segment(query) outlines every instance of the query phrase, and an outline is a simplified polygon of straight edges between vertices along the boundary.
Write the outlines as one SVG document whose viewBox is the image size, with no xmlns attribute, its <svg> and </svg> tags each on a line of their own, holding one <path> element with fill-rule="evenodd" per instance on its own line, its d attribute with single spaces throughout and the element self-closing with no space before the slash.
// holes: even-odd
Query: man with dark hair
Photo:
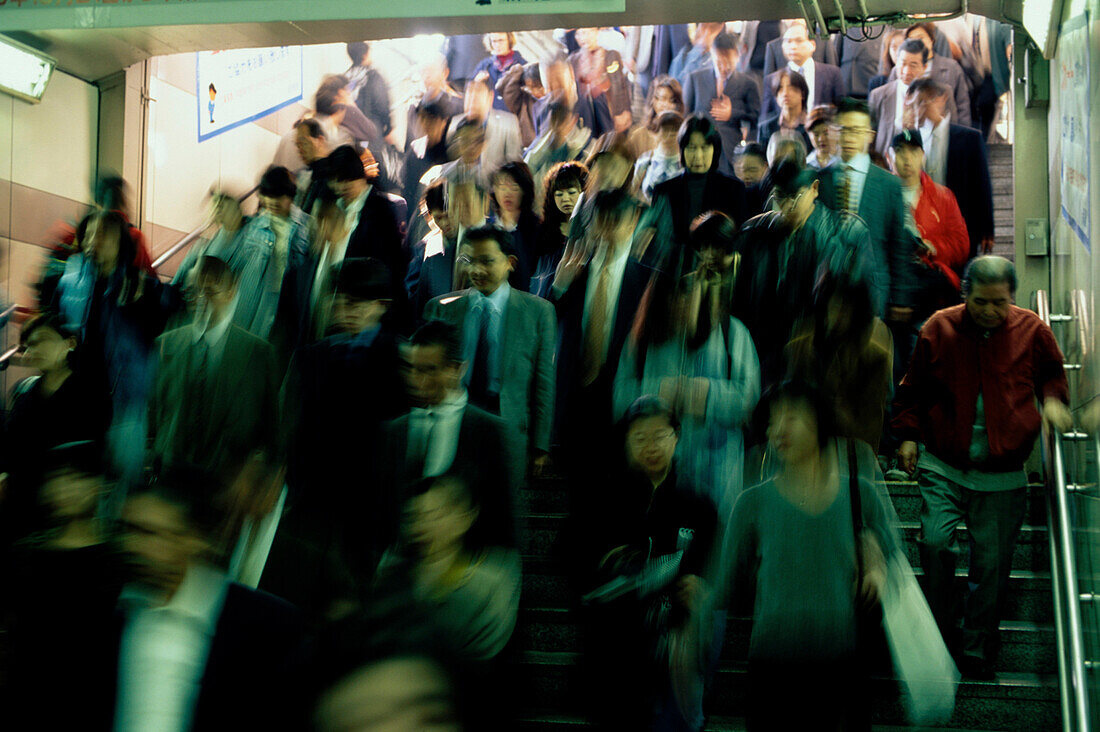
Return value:
<svg viewBox="0 0 1100 732">
<path fill-rule="evenodd" d="M 736 70 L 738 59 L 737 41 L 732 34 L 721 32 L 714 37 L 710 47 L 713 63 L 688 74 L 683 88 L 685 111 L 689 114 L 706 114 L 716 125 L 722 138 L 723 172 L 733 172 L 733 154 L 744 139 L 754 139 L 757 120 L 760 113 L 760 96 L 758 87 L 751 77 Z"/>
<path fill-rule="evenodd" d="M 749 143 L 739 149 L 734 161 L 735 175 L 745 184 L 745 213 L 748 218 L 764 213 L 770 185 L 768 178 L 769 167 L 765 148 L 757 143 Z"/>
<path fill-rule="evenodd" d="M 427 320 L 441 319 L 463 329 L 465 361 L 470 365 L 466 372 L 465 383 L 471 403 L 501 416 L 518 439 L 514 449 L 528 456 L 535 472 L 540 473 L 548 463 L 554 401 L 554 352 L 557 332 L 554 310 L 548 301 L 510 287 L 507 279 L 518 261 L 511 234 L 495 226 L 485 226 L 467 231 L 461 247 L 460 256 L 472 288 L 438 297 L 428 303 L 424 315 Z"/>
<path fill-rule="evenodd" d="M 198 298 L 194 323 L 164 333 L 156 342 L 157 365 L 149 408 L 149 442 L 155 464 L 172 465 L 178 463 L 197 465 L 229 481 L 229 473 L 245 461 L 258 459 L 272 467 L 281 463 L 276 402 L 278 380 L 275 355 L 270 345 L 232 322 L 237 298 L 237 278 L 224 261 L 207 255 L 199 262 L 196 283 Z"/>
<path fill-rule="evenodd" d="M 345 237 L 334 245 L 327 258 L 318 265 L 326 268 L 337 264 L 347 257 L 372 257 L 386 265 L 393 282 L 393 306 L 388 317 L 400 332 L 409 322 L 408 304 L 401 284 L 409 263 L 403 248 L 404 238 L 403 215 L 395 199 L 367 181 L 362 162 L 349 146 L 336 149 L 329 157 L 330 177 L 334 191 L 341 197 L 340 207 L 345 211 Z"/>
<path fill-rule="evenodd" d="M 958 125 L 971 126 L 970 88 L 966 73 L 958 62 L 952 57 L 946 54 L 948 50 L 942 50 L 939 42 L 941 36 L 933 22 L 921 22 L 906 28 L 906 40 L 919 40 L 929 53 L 928 64 L 923 77 L 932 79 L 945 86 L 952 95 L 951 113 Z"/>
<path fill-rule="evenodd" d="M 902 444 L 898 452 L 901 467 L 910 472 L 919 467 L 917 478 L 923 500 L 921 516 L 921 564 L 927 581 L 925 591 L 945 640 L 955 649 L 963 672 L 992 679 L 998 650 L 998 626 L 1005 602 L 1016 539 L 1026 512 L 1028 478 L 1023 468 L 1043 424 L 1064 433 L 1072 428 L 1063 358 L 1050 328 L 1034 313 L 1013 305 L 1017 281 L 1012 263 L 1000 257 L 985 256 L 972 260 L 962 284 L 965 303 L 939 311 L 924 324 L 908 371 L 897 392 L 893 427 Z M 954 530 L 965 520 L 971 539 L 969 570 L 970 592 L 965 604 L 960 642 L 957 613 L 956 563 L 959 552 Z"/>
<path fill-rule="evenodd" d="M 908 91 L 906 104 L 913 109 L 916 125 L 921 130 L 925 153 L 925 169 L 935 183 L 946 186 L 954 193 L 966 224 L 970 240 L 970 258 L 991 251 L 994 243 L 994 215 L 991 182 L 984 141 L 978 131 L 955 123 L 945 109 L 951 97 L 946 87 L 930 78 L 923 78 L 913 82 Z"/>
<path fill-rule="evenodd" d="M 450 70 L 447 59 L 441 54 L 434 54 L 420 65 L 419 73 L 423 86 L 423 92 L 417 103 L 409 108 L 406 130 L 406 150 L 417 139 L 423 136 L 426 132 L 420 124 L 418 112 L 425 105 L 434 104 L 446 121 L 462 112 L 463 98 L 449 83 Z M 477 41 L 480 45 L 480 36 Z"/>
<path fill-rule="evenodd" d="M 503 102 L 505 109 L 517 116 L 520 128 L 521 142 L 524 148 L 530 146 L 536 137 L 534 118 L 534 107 L 536 102 L 546 95 L 542 80 L 538 61 L 525 64 L 512 66 L 502 75 L 496 85 L 497 103 Z"/>
<path fill-rule="evenodd" d="M 793 22 L 785 31 L 781 42 L 787 69 L 803 76 L 808 88 L 809 94 L 805 101 L 807 110 L 822 104 L 835 104 L 845 95 L 846 91 L 839 68 L 832 63 L 826 63 L 815 55 L 818 43 L 810 37 L 805 22 Z M 780 111 L 774 95 L 776 69 L 765 76 L 764 83 L 764 97 L 760 115 L 760 121 L 776 115 Z M 821 44 L 828 51 L 832 50 L 831 44 Z M 832 56 L 835 61 L 835 52 Z"/>
<path fill-rule="evenodd" d="M 448 138 L 450 162 L 442 166 L 438 176 L 453 184 L 472 182 L 485 192 L 490 189 L 490 175 L 492 170 L 482 163 L 482 157 L 486 148 L 487 134 L 485 126 L 473 119 L 465 118 L 459 121 L 455 117 L 449 130 Z M 476 83 L 482 86 L 481 82 Z"/>
<path fill-rule="evenodd" d="M 432 299 L 454 290 L 460 222 L 450 211 L 447 182 L 443 180 L 435 180 L 425 191 L 420 206 L 421 215 L 428 225 L 429 233 L 415 246 L 405 282 L 415 317 L 420 322 L 425 307 Z"/>
<path fill-rule="evenodd" d="M 485 79 L 474 79 L 467 83 L 465 91 L 464 112 L 453 119 L 449 129 L 448 142 L 467 121 L 481 126 L 484 131 L 485 142 L 480 158 L 480 167 L 487 172 L 492 172 L 505 163 L 522 159 L 522 149 L 518 118 L 509 112 L 497 109 L 493 106 L 494 92 Z"/>
<path fill-rule="evenodd" d="M 323 125 L 316 118 L 304 118 L 295 125 L 295 145 L 306 167 L 298 173 L 297 180 L 298 192 L 294 203 L 305 213 L 311 214 L 320 188 L 328 185 L 327 172 L 324 160 L 332 151 Z"/>
<path fill-rule="evenodd" d="M 370 45 L 366 42 L 358 41 L 347 44 L 346 50 L 351 61 L 351 65 L 344 75 L 348 80 L 348 94 L 362 113 L 375 124 L 383 136 L 389 136 L 393 128 L 392 123 L 390 93 L 385 78 L 372 66 Z"/>
<path fill-rule="evenodd" d="M 450 117 L 440 104 L 433 102 L 418 105 L 415 113 L 423 135 L 411 141 L 406 150 L 404 160 L 405 168 L 403 196 L 410 203 L 420 200 L 424 186 L 432 179 L 426 176 L 434 167 L 444 165 L 452 159 L 448 148 L 447 133 L 450 121 Z M 415 208 L 410 206 L 410 219 L 415 220 Z"/>
<path fill-rule="evenodd" d="M 327 75 L 323 80 L 314 97 L 314 104 L 317 116 L 324 119 L 328 128 L 337 132 L 331 136 L 333 148 L 343 145 L 350 145 L 358 151 L 371 150 L 375 162 L 378 166 L 378 179 L 375 183 L 388 190 L 392 185 L 381 151 L 386 145 L 379 127 L 359 110 L 348 90 L 349 84 L 348 78 L 342 75 Z"/>
</svg>

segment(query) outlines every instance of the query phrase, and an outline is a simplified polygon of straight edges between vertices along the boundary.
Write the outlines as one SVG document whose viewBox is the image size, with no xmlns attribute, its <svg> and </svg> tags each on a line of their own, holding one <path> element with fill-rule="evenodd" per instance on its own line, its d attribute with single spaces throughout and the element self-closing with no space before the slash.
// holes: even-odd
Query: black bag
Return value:
<svg viewBox="0 0 1100 732">
<path fill-rule="evenodd" d="M 857 661 L 867 674 L 889 675 L 892 670 L 892 663 L 883 625 L 882 607 L 878 601 L 869 606 L 864 606 L 857 598 L 856 611 L 857 639 Z M 862 535 L 864 529 L 855 442 L 848 438 L 847 445 L 851 514 L 854 535 L 857 569 L 857 593 L 864 574 L 864 560 L 862 546 Z"/>
</svg>

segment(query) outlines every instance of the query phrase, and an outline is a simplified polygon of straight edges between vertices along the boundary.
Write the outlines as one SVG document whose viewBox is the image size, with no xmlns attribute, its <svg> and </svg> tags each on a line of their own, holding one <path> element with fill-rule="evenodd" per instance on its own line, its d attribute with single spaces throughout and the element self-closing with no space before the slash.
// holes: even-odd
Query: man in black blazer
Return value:
<svg viewBox="0 0 1100 732">
<path fill-rule="evenodd" d="M 733 175 L 733 155 L 743 139 L 752 139 L 755 135 L 756 122 L 760 112 L 760 99 L 758 87 L 751 77 L 736 70 L 738 58 L 737 41 L 730 33 L 722 32 L 717 35 L 711 45 L 713 63 L 690 74 L 684 86 L 684 105 L 687 113 L 707 115 L 715 124 L 721 136 L 724 156 L 720 170 L 728 175 Z"/>
<path fill-rule="evenodd" d="M 984 141 L 980 131 L 955 123 L 945 113 L 951 98 L 950 88 L 930 77 L 915 81 L 910 87 L 905 103 L 913 108 L 925 142 L 926 170 L 936 183 L 947 186 L 954 194 L 967 227 L 970 239 L 970 258 L 991 251 L 994 243 L 994 217 L 991 182 Z"/>
<path fill-rule="evenodd" d="M 819 62 L 815 55 L 817 44 L 807 33 L 806 26 L 802 23 L 793 23 L 786 31 L 781 41 L 786 67 L 803 75 L 810 90 L 810 96 L 806 101 L 806 108 L 810 109 L 823 104 L 836 104 L 846 93 L 840 69 L 832 63 Z M 760 114 L 760 121 L 776 115 L 780 111 L 773 92 L 774 76 L 779 69 L 778 67 L 765 75 L 763 102 Z M 824 43 L 823 48 L 832 48 L 831 44 Z"/>
<path fill-rule="evenodd" d="M 786 64 L 787 60 L 784 50 L 785 31 L 796 25 L 806 27 L 805 18 L 783 20 L 783 28 L 778 37 L 768 41 L 765 47 L 763 66 L 763 75 L 766 77 Z M 818 44 L 815 39 L 812 56 L 816 62 L 835 66 L 839 63 L 835 48 L 828 42 Z"/>
<path fill-rule="evenodd" d="M 645 290 L 655 273 L 631 256 L 631 241 L 639 213 L 633 199 L 618 191 L 599 192 L 594 200 L 593 225 L 584 240 L 571 240 L 556 273 L 550 299 L 556 307 L 558 319 L 557 380 L 555 419 L 556 441 L 561 447 L 567 471 L 583 469 L 587 457 L 601 453 L 607 443 L 612 419 L 611 399 L 613 383 L 621 354 Z"/>
</svg>

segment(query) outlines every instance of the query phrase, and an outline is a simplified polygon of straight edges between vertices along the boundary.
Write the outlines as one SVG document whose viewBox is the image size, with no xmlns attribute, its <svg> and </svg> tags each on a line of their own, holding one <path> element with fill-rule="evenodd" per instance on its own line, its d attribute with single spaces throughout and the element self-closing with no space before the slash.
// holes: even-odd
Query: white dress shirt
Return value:
<svg viewBox="0 0 1100 732">
<path fill-rule="evenodd" d="M 127 611 L 120 649 L 117 709 L 114 732 L 184 732 L 190 729 L 211 645 L 222 609 L 228 585 L 224 572 L 205 565 L 197 565 L 190 568 L 172 598 L 165 604 L 143 589 L 127 587 L 119 600 Z"/>
<path fill-rule="evenodd" d="M 452 465 L 456 456 L 461 422 L 467 403 L 467 393 L 463 388 L 451 393 L 442 403 L 426 408 L 411 409 L 409 423 L 408 457 L 410 462 L 415 461 L 422 451 L 425 455 L 423 477 L 434 477 L 444 474 Z M 426 439 L 429 443 L 424 447 Z"/>
<path fill-rule="evenodd" d="M 807 85 L 809 93 L 806 102 L 806 109 L 811 110 L 814 108 L 815 100 L 815 83 L 816 71 L 814 58 L 810 57 L 801 67 L 797 66 L 792 60 L 787 63 L 789 69 L 802 75 Z"/>
<path fill-rule="evenodd" d="M 623 242 L 618 247 L 608 265 L 610 278 L 608 282 L 607 301 L 607 316 L 605 322 L 606 329 L 603 340 L 606 356 L 606 350 L 610 343 L 610 335 L 613 331 L 620 291 L 630 251 L 630 242 Z M 592 301 L 598 288 L 598 276 L 604 260 L 606 249 L 601 249 L 593 257 L 589 264 L 583 313 L 585 330 L 589 321 L 589 315 Z"/>
<path fill-rule="evenodd" d="M 899 132 L 905 129 L 903 124 L 905 99 L 908 91 L 908 86 L 899 79 L 896 81 L 896 101 L 895 108 L 894 129 L 895 133 Z"/>
<path fill-rule="evenodd" d="M 867 152 L 855 156 L 846 163 L 842 160 L 838 162 L 841 174 L 847 176 L 849 184 L 849 191 L 851 210 L 858 213 L 867 176 L 871 163 Z"/>
<path fill-rule="evenodd" d="M 950 116 L 946 114 L 939 124 L 933 126 L 930 120 L 925 120 L 921 127 L 922 141 L 925 153 L 925 170 L 936 184 L 945 185 L 947 162 L 947 152 L 949 141 Z"/>
<path fill-rule="evenodd" d="M 315 274 L 311 297 L 314 306 L 322 293 L 326 275 L 331 267 L 342 262 L 345 258 L 350 239 L 358 225 L 360 216 L 366 200 L 372 190 L 369 184 L 362 194 L 345 207 L 342 200 L 339 205 L 344 209 L 344 217 L 345 233 L 340 241 L 330 242 L 321 255 Z"/>
<path fill-rule="evenodd" d="M 207 348 L 207 367 L 209 371 L 215 370 L 220 362 L 226 340 L 226 336 L 236 308 L 237 298 L 236 297 L 218 322 L 212 324 L 209 313 L 201 314 L 194 322 L 192 328 L 192 344 L 198 344 L 200 340 L 204 340 Z"/>
</svg>

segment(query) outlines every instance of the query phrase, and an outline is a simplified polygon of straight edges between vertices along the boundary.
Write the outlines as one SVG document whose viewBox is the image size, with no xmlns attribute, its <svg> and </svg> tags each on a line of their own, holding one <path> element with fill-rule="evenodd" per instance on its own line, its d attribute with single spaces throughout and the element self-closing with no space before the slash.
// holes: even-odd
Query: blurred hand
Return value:
<svg viewBox="0 0 1100 732">
<path fill-rule="evenodd" d="M 914 314 L 914 309 L 911 307 L 890 306 L 888 310 L 888 320 L 898 322 L 905 323 L 910 321 Z"/>
<path fill-rule="evenodd" d="M 713 119 L 718 122 L 728 122 L 732 116 L 732 104 L 729 98 L 723 94 L 712 100 L 710 107 L 710 114 Z"/>
<path fill-rule="evenodd" d="M 565 250 L 556 270 L 553 285 L 554 290 L 563 291 L 569 288 L 580 273 L 587 265 L 593 252 L 587 240 L 580 240 L 572 239 L 567 242 Z"/>
<path fill-rule="evenodd" d="M 621 113 L 613 117 L 615 130 L 618 132 L 624 132 L 630 129 L 632 125 L 632 114 L 630 110 L 626 110 Z"/>
<path fill-rule="evenodd" d="M 865 530 L 861 536 L 861 545 L 863 560 L 863 573 L 858 591 L 858 599 L 866 605 L 872 605 L 880 600 L 886 583 L 886 561 L 879 542 L 872 532 Z"/>
<path fill-rule="evenodd" d="M 483 70 L 474 76 L 474 81 L 484 81 L 489 79 L 489 75 L 488 71 Z"/>
<path fill-rule="evenodd" d="M 922 239 L 921 243 L 924 248 L 930 256 L 935 257 L 937 254 L 937 250 L 933 244 L 926 239 Z"/>
<path fill-rule="evenodd" d="M 701 607 L 706 594 L 706 585 L 703 579 L 696 575 L 686 575 L 677 582 L 675 596 L 678 602 L 691 614 L 697 613 Z"/>
<path fill-rule="evenodd" d="M 611 550 L 602 558 L 598 565 L 600 570 L 616 575 L 621 574 L 627 570 L 631 565 L 641 560 L 641 552 L 635 548 L 628 545 L 622 545 Z"/>
<path fill-rule="evenodd" d="M 898 449 L 897 454 L 901 469 L 910 474 L 915 471 L 919 454 L 919 450 L 916 442 L 912 441 L 904 441 Z"/>
<path fill-rule="evenodd" d="M 981 254 L 992 254 L 995 242 L 995 241 L 993 236 L 987 236 L 982 238 L 981 245 Z"/>
<path fill-rule="evenodd" d="M 1044 401 L 1042 415 L 1045 424 L 1061 433 L 1070 432 L 1073 428 L 1073 419 L 1070 412 L 1064 403 L 1057 399 L 1053 398 L 1048 398 Z"/>
<path fill-rule="evenodd" d="M 534 478 L 542 477 L 548 474 L 552 466 L 552 462 L 549 453 L 541 452 L 532 460 L 531 467 L 531 471 Z"/>
</svg>

